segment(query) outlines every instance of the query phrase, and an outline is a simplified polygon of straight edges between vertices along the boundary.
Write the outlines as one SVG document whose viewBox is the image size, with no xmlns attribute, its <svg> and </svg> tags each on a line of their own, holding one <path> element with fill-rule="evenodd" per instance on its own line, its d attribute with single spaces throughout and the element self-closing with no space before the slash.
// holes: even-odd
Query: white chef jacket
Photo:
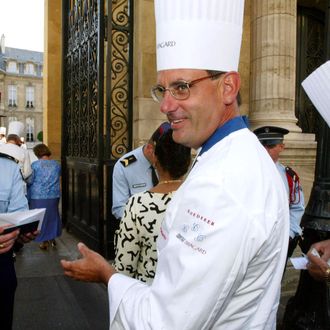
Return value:
<svg viewBox="0 0 330 330">
<path fill-rule="evenodd" d="M 121 274 L 116 274 L 111 277 L 108 284 L 111 329 L 162 329 L 166 330 L 205 329 L 245 329 L 276 329 L 276 314 L 280 293 L 280 285 L 287 253 L 289 229 L 289 215 L 286 190 L 275 165 L 254 134 L 245 128 L 231 133 L 217 143 L 200 157 L 185 181 L 169 204 L 157 243 L 158 247 L 158 263 L 155 279 L 150 287 L 145 284 Z"/>
</svg>

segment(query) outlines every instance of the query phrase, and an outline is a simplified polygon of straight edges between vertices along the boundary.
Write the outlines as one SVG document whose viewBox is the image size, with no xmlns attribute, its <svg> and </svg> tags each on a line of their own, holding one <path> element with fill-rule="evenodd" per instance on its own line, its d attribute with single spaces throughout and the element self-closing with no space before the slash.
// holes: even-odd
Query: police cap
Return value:
<svg viewBox="0 0 330 330">
<path fill-rule="evenodd" d="M 284 135 L 288 134 L 289 132 L 287 129 L 279 127 L 271 126 L 264 126 L 256 129 L 254 131 L 260 142 L 264 145 L 274 145 L 278 144 L 283 143 Z"/>
</svg>

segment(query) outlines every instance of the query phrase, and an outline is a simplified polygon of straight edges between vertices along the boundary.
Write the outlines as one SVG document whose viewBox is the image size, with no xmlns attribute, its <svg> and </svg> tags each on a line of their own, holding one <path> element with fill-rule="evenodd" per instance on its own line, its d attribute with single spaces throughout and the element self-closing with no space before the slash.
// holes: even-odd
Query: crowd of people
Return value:
<svg viewBox="0 0 330 330">
<path fill-rule="evenodd" d="M 290 132 L 285 127 L 263 126 L 251 131 L 245 118 L 240 115 L 239 92 L 241 84 L 238 69 L 242 31 L 244 0 L 235 1 L 227 0 L 218 3 L 218 12 L 206 11 L 213 1 L 191 2 L 192 10 L 186 13 L 183 2 L 155 0 L 157 43 L 157 84 L 151 88 L 151 96 L 156 101 L 167 120 L 158 127 L 146 143 L 121 157 L 114 166 L 112 211 L 119 227 L 116 233 L 115 259 L 113 264 L 82 243 L 77 245 L 82 257 L 74 261 L 61 260 L 64 274 L 78 280 L 104 283 L 108 290 L 111 329 L 275 329 L 282 277 L 288 259 L 292 254 L 303 234 L 300 224 L 305 206 L 304 194 L 296 170 L 279 162 L 281 152 L 285 149 L 284 136 Z M 46 208 L 45 218 L 40 231 L 20 236 L 19 230 L 3 235 L 5 227 L 0 227 L 0 305 L 5 314 L 0 312 L 0 324 L 5 324 L 7 329 L 11 328 L 16 279 L 12 255 L 14 246 L 35 239 L 43 250 L 56 246 L 55 238 L 61 235 L 62 227 L 59 211 L 61 167 L 51 156 L 51 150 L 43 143 L 36 145 L 33 150 L 38 160 L 31 164 L 28 153 L 21 146 L 22 124 L 13 122 L 7 131 L 0 129 L 0 164 L 4 171 L 0 178 L 0 213 L 39 208 Z M 330 239 L 312 245 L 308 255 L 307 269 L 315 280 L 330 283 Z M 197 150 L 197 156 L 192 160 L 191 149 Z M 214 42 L 223 35 L 223 43 Z M 328 104 L 324 113 L 330 117 Z M 192 34 L 199 42 L 186 37 Z"/>
<path fill-rule="evenodd" d="M 1 129 L 2 134 L 0 146 L 0 165 L 1 169 L 0 182 L 0 213 L 9 213 L 37 208 L 46 208 L 45 218 L 39 230 L 26 233 L 20 233 L 20 228 L 9 232 L 5 230 L 9 225 L 0 225 L 0 328 L 6 330 L 12 329 L 14 302 L 15 293 L 17 285 L 16 274 L 14 264 L 16 253 L 28 242 L 33 240 L 42 242 L 39 248 L 46 249 L 45 243 L 50 240 L 53 246 L 56 245 L 55 238 L 61 235 L 62 224 L 60 219 L 58 206 L 60 195 L 60 165 L 56 161 L 49 158 L 51 153 L 48 147 L 44 144 L 37 144 L 33 150 L 38 160 L 31 164 L 29 152 L 24 146 L 21 138 L 24 133 L 24 124 L 16 121 L 9 122 L 8 135 L 5 134 L 7 130 Z"/>
</svg>

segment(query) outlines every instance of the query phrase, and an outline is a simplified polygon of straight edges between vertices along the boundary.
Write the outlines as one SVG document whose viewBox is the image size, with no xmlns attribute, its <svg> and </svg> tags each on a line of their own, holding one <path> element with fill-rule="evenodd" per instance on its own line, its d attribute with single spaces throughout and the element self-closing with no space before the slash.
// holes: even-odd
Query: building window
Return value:
<svg viewBox="0 0 330 330">
<path fill-rule="evenodd" d="M 34 119 L 32 118 L 26 118 L 26 141 L 29 142 L 33 142 L 34 140 Z"/>
<path fill-rule="evenodd" d="M 8 88 L 8 106 L 11 107 L 17 107 L 17 86 L 15 85 L 9 85 Z"/>
<path fill-rule="evenodd" d="M 18 73 L 17 64 L 15 61 L 9 61 L 7 67 L 7 72 L 12 73 Z"/>
<path fill-rule="evenodd" d="M 34 97 L 34 87 L 29 86 L 27 87 L 26 88 L 26 108 L 34 108 L 35 104 Z"/>
<path fill-rule="evenodd" d="M 34 64 L 30 63 L 26 63 L 25 66 L 24 74 L 25 73 L 27 75 L 35 75 L 35 71 Z"/>
</svg>

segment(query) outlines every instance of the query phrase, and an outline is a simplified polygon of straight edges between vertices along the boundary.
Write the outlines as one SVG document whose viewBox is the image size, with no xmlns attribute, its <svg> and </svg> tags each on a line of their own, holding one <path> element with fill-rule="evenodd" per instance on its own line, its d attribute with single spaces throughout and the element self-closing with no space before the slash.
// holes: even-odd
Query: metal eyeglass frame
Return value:
<svg viewBox="0 0 330 330">
<path fill-rule="evenodd" d="M 156 85 L 151 88 L 151 95 L 154 101 L 160 103 L 164 97 L 166 91 L 169 91 L 170 95 L 174 98 L 178 100 L 185 100 L 189 98 L 190 94 L 190 88 L 196 84 L 200 82 L 209 78 L 214 78 L 226 73 L 227 72 L 220 72 L 222 71 L 206 76 L 190 81 L 183 81 L 185 80 L 180 81 L 180 80 L 173 83 L 172 82 L 172 87 L 165 88 L 164 86 L 160 85 Z M 161 99 L 157 97 L 156 91 L 160 92 L 162 96 L 161 95 Z"/>
</svg>

